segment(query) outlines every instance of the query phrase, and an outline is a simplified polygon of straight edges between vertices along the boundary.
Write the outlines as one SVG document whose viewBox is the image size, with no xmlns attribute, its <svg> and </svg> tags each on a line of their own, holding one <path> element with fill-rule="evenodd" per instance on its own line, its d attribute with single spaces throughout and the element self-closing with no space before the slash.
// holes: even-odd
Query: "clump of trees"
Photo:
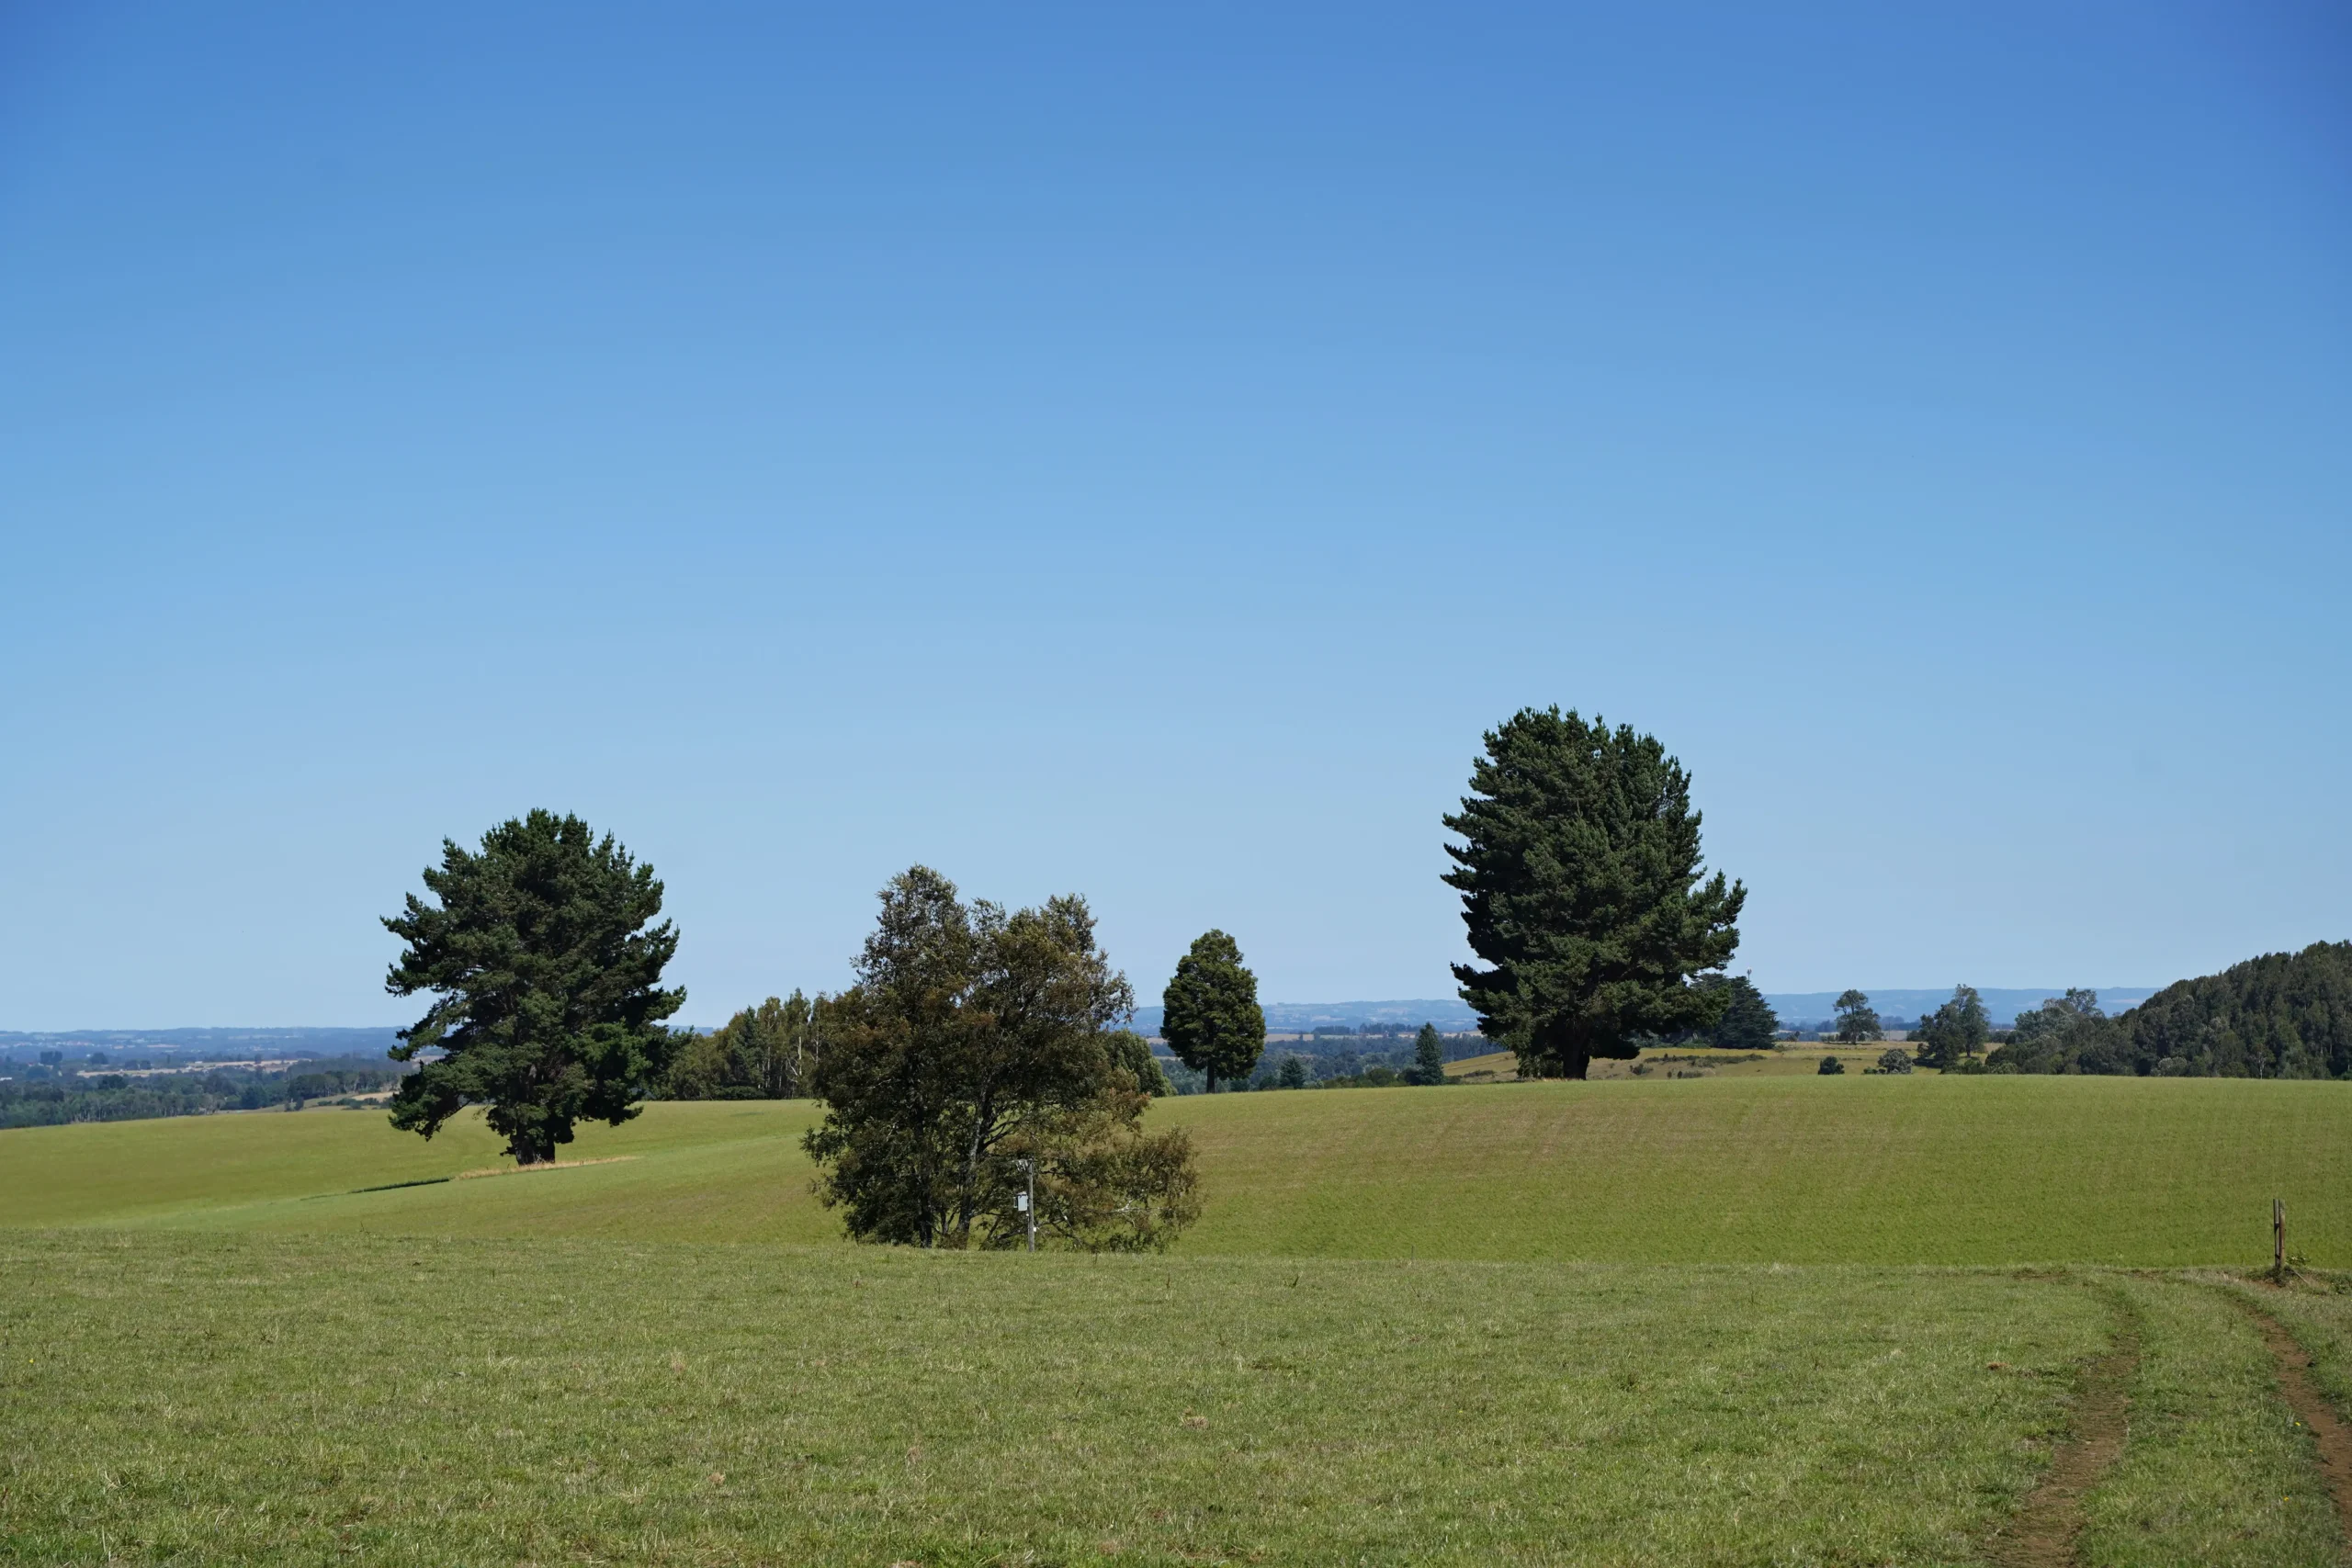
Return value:
<svg viewBox="0 0 2352 1568">
<path fill-rule="evenodd" d="M 2263 954 L 2216 975 L 2176 983 L 2130 1011 L 2130 1046 L 2127 1057 L 2132 1071 L 2197 1076 L 2292 1077 L 2352 1077 L 2352 942 L 2312 944 L 2300 953 Z"/>
<path fill-rule="evenodd" d="M 664 1090 L 668 1098 L 685 1100 L 776 1100 L 800 1097 L 820 1045 L 817 1004 L 796 989 L 787 999 L 771 997 L 754 1008 L 741 1010 L 718 1030 L 693 1037 L 683 1045 L 673 1063 Z"/>
<path fill-rule="evenodd" d="M 1984 1048 L 1990 1037 L 1990 1022 L 1976 988 L 1966 985 L 1956 986 L 1952 997 L 1922 1020 L 1909 1032 L 1916 1048 L 1917 1064 L 1950 1071 L 1966 1071 L 1973 1068 L 1975 1055 Z"/>
<path fill-rule="evenodd" d="M 1585 1078 L 1592 1059 L 1635 1057 L 1644 1037 L 1667 1037 L 1713 1027 L 1732 999 L 1727 987 L 1693 986 L 1691 977 L 1724 968 L 1736 950 L 1745 888 L 1718 874 L 1702 881 L 1699 813 L 1690 804 L 1689 775 L 1655 738 L 1553 708 L 1523 710 L 1487 736 L 1460 810 L 1442 820 L 1463 841 L 1446 848 L 1455 866 L 1443 879 L 1460 893 L 1469 944 L 1486 966 L 1454 965 L 1462 997 L 1478 1015 L 1482 1032 L 1517 1054 L 1522 1076 Z"/>
<path fill-rule="evenodd" d="M 406 945 L 385 982 L 395 997 L 428 993 L 435 999 L 390 1054 L 403 1061 L 436 1048 L 440 1054 L 403 1078 L 393 1099 L 392 1124 L 430 1138 L 464 1107 L 480 1104 L 513 1157 L 525 1166 L 551 1161 L 582 1119 L 619 1124 L 637 1115 L 687 1037 L 662 1025 L 683 1003 L 685 992 L 658 984 L 678 942 L 671 922 L 652 923 L 662 908 L 663 885 L 608 834 L 599 840 L 580 818 L 536 810 L 491 829 L 473 852 L 445 840 L 442 863 L 423 874 L 434 902 L 408 894 L 402 913 L 381 922 Z"/>
<path fill-rule="evenodd" d="M 1852 1046 L 1881 1039 L 1883 1032 L 1880 1016 L 1871 1006 L 1868 996 L 1858 989 L 1849 988 L 1838 998 L 1835 1004 L 1837 1028 L 1832 1037 L 1839 1043 Z"/>
<path fill-rule="evenodd" d="M 2015 1026 L 1984 1059 L 1987 1071 L 2005 1072 L 2166 1076 L 2339 1078 L 2352 1077 L 2352 942 L 2314 943 L 2299 953 L 2262 954 L 2215 975 L 2178 982 L 2119 1016 L 2108 1016 L 2092 989 L 2072 989 L 2016 1018 Z"/>
<path fill-rule="evenodd" d="M 809 1077 L 826 1114 L 804 1143 L 821 1168 L 817 1190 L 855 1238 L 936 1247 L 1012 1247 L 1026 1240 L 1028 1216 L 1020 1206 L 1035 1172 L 1036 1223 L 1042 1236 L 1087 1250 L 1161 1250 L 1200 1213 L 1191 1142 L 1182 1128 L 1147 1133 L 1140 1123 L 1153 1088 L 1142 1079 L 1149 1051 L 1133 1032 L 1114 1026 L 1133 1011 L 1132 987 L 1098 946 L 1092 915 L 1081 897 L 1059 897 L 1036 908 L 1012 910 L 984 900 L 967 904 L 946 877 L 916 865 L 882 890 L 880 916 L 855 964 L 856 983 L 824 1009 L 824 1048 Z"/>
</svg>

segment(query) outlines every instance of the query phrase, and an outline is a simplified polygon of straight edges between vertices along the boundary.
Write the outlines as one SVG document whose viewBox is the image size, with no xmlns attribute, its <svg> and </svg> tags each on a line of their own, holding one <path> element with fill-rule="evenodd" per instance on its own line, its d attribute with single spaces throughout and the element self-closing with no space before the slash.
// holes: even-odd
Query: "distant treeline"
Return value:
<svg viewBox="0 0 2352 1568">
<path fill-rule="evenodd" d="M 2018 1018 L 2016 1030 L 1985 1058 L 1989 1070 L 2035 1073 L 2308 1078 L 2352 1078 L 2352 942 L 2313 944 L 2300 953 L 2266 954 L 2211 976 L 2177 983 L 2119 1016 L 2109 1018 L 2099 1010 L 2094 992 L 2073 991 Z"/>
<path fill-rule="evenodd" d="M 379 1059 L 399 1042 L 396 1030 L 385 1027 L 187 1028 L 151 1030 L 94 1030 L 28 1032 L 0 1031 L 0 1064 L 11 1057 L 31 1057 L 49 1050 L 58 1050 L 69 1060 L 78 1061 L 92 1051 L 119 1055 L 167 1053 L 191 1056 L 199 1061 L 287 1059 L 292 1057 Z"/>
<path fill-rule="evenodd" d="M 394 1083 L 404 1070 L 398 1064 L 337 1057 L 272 1070 L 221 1066 L 199 1072 L 176 1072 L 138 1076 L 119 1072 L 80 1073 L 55 1063 L 7 1064 L 0 1079 L 0 1128 L 146 1119 L 286 1107 L 381 1089 Z"/>
</svg>

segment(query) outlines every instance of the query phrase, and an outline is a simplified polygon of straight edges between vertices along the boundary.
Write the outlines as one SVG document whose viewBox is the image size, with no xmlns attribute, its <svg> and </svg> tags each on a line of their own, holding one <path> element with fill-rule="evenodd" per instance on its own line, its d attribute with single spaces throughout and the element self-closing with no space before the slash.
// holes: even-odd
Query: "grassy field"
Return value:
<svg viewBox="0 0 2352 1568">
<path fill-rule="evenodd" d="M 1012 1563 L 1136 1562 L 1957 1563 L 1978 1561 L 2065 1424 L 2076 1366 L 2115 1336 L 2133 1292 L 2150 1382 L 2212 1382 L 2201 1358 L 2244 1360 L 2245 1322 L 2211 1288 L 2080 1273 L 931 1255 L 888 1250 L 80 1231 L 0 1238 L 0 1560 L 49 1562 Z M 2230 1364 L 2218 1384 L 2247 1418 L 2229 1428 L 2158 1427 L 2093 1509 L 2098 1562 L 2333 1562 L 2332 1519 L 2293 1438 Z"/>
<path fill-rule="evenodd" d="M 2296 1247 L 2320 1267 L 2352 1267 L 2352 1085 L 2237 1080 L 1846 1076 L 1262 1093 L 1164 1100 L 1150 1114 L 1190 1126 L 1199 1146 L 1208 1206 L 1184 1253 L 1474 1259 L 1999 1265 L 2066 1262 L 2151 1267 L 2252 1263 L 2267 1258 L 2269 1199 L 2288 1201 Z M 393 1131 L 373 1111 L 277 1112 L 0 1132 L 0 1223 L 19 1225 L 177 1226 L 292 1232 L 815 1243 L 837 1236 L 837 1222 L 814 1202 L 797 1138 L 814 1112 L 807 1103 L 658 1104 L 625 1128 L 584 1130 L 574 1154 L 614 1163 L 480 1179 L 443 1179 L 497 1164 L 495 1143 L 471 1120 L 430 1144 Z"/>
<path fill-rule="evenodd" d="M 2007 1561 L 2055 1443 L 2116 1387 L 2120 1455 L 2071 1510 L 2083 1564 L 2332 1565 L 2345 1546 L 2310 1437 L 2284 1405 L 2254 1299 L 2312 1348 L 2316 1385 L 2352 1409 L 2352 1280 L 2315 1272 L 2292 1292 L 2256 1291 L 2211 1265 L 2261 1258 L 2271 1194 L 2287 1198 L 2296 1249 L 2324 1264 L 2352 1258 L 2345 1086 L 2231 1080 L 1758 1077 L 1197 1097 L 1154 1108 L 1193 1130 L 1210 1197 L 1204 1224 L 1164 1258 L 935 1255 L 846 1246 L 808 1191 L 808 1104 L 658 1104 L 629 1126 L 583 1133 L 570 1168 L 504 1174 L 478 1120 L 426 1144 L 354 1111 L 268 1113 L 0 1132 L 0 1562 L 110 1563 L 1197 1563 L 1957 1564 Z"/>
</svg>

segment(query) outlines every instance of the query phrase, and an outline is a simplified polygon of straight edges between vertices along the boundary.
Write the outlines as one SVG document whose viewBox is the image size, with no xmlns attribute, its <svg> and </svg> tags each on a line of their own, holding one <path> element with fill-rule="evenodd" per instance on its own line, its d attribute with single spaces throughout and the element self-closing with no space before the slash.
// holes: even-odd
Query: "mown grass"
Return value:
<svg viewBox="0 0 2352 1568">
<path fill-rule="evenodd" d="M 2352 1420 L 2352 1277 L 2306 1273 L 2289 1281 L 2285 1288 L 2274 1287 L 2265 1280 L 2233 1278 L 2222 1282 L 2240 1301 L 2271 1315 L 2283 1325 L 2311 1357 L 2309 1373 L 2319 1391 L 2348 1420 Z"/>
<path fill-rule="evenodd" d="M 472 1120 L 426 1145 L 363 1112 L 274 1113 L 0 1133 L 0 1560 L 51 1562 L 1193 1562 L 1958 1563 L 1980 1562 L 2069 1422 L 2077 1370 L 2128 1324 L 2142 1346 L 2124 1457 L 2086 1501 L 2083 1563 L 2328 1563 L 2342 1551 L 2310 1450 L 2229 1276 L 2146 1272 L 2146 1265 L 2257 1256 L 2272 1192 L 2288 1198 L 2299 1248 L 2326 1260 L 2344 1247 L 2345 1096 L 2337 1085 L 2049 1079 L 1758 1079 L 1260 1094 L 1165 1102 L 1152 1112 L 1193 1129 L 1211 1195 L 1204 1224 L 1168 1258 L 932 1255 L 846 1247 L 808 1191 L 807 1104 L 658 1105 L 626 1128 L 585 1131 L 569 1169 L 451 1180 L 495 1163 L 494 1141 Z M 2352 1408 L 2352 1298 L 2317 1276 L 2262 1301 L 2314 1350 L 2318 1383 Z M 2128 1261 L 2143 1270 L 1854 1266 L 2073 1258 Z"/>
<path fill-rule="evenodd" d="M 2298 1424 L 2278 1392 L 2276 1362 L 2252 1321 L 2221 1287 L 2196 1278 L 2147 1279 L 2117 1274 L 2098 1282 L 2122 1303 L 2139 1334 L 2143 1358 L 2130 1387 L 2130 1438 L 2113 1469 L 2085 1500 L 2086 1527 L 2077 1559 L 2087 1568 L 2167 1568 L 2190 1563 L 2223 1568 L 2332 1568 L 2343 1561 L 2344 1544 L 2310 1434 Z"/>
<path fill-rule="evenodd" d="M 1191 1128 L 1200 1152 L 1207 1210 L 1183 1252 L 1374 1258 L 1965 1265 L 2081 1262 L 2157 1268 L 2253 1262 L 2266 1254 L 2270 1198 L 2287 1199 L 2301 1248 L 2321 1267 L 2352 1265 L 2352 1086 L 2330 1083 L 2035 1077 L 1847 1077 L 1280 1092 L 1162 1100 L 1150 1114 Z M 429 1144 L 391 1131 L 375 1111 L 277 1113 L 0 1132 L 0 1224 L 220 1226 L 287 1231 L 784 1242 L 828 1241 L 839 1226 L 814 1201 L 797 1138 L 815 1112 L 807 1102 L 659 1104 L 622 1129 L 586 1128 L 570 1152 L 580 1158 L 635 1156 L 621 1163 L 483 1180 L 401 1187 L 494 1163 L 495 1143 L 470 1119 Z"/>
<path fill-rule="evenodd" d="M 0 1559 L 27 1562 L 851 1563 L 1140 1562 L 1947 1563 L 1970 1562 L 2033 1479 L 2064 1413 L 2074 1369 L 2113 1332 L 2111 1300 L 2078 1280 L 1980 1272 L 941 1255 L 881 1250 L 82 1231 L 0 1237 Z"/>
</svg>

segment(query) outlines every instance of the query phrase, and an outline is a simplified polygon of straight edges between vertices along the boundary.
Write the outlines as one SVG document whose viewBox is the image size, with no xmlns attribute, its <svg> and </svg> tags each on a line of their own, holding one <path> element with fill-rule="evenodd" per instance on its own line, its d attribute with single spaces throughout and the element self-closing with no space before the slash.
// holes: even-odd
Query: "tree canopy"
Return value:
<svg viewBox="0 0 2352 1568">
<path fill-rule="evenodd" d="M 491 829 L 475 852 L 445 840 L 442 864 L 423 874 L 435 904 L 408 894 L 402 913 L 381 922 L 407 945 L 385 982 L 395 997 L 429 992 L 436 998 L 390 1054 L 405 1061 L 435 1049 L 441 1053 L 402 1079 L 393 1098 L 392 1124 L 430 1137 L 465 1105 L 481 1104 L 510 1155 L 525 1166 L 550 1161 L 581 1120 L 626 1122 L 668 1066 L 679 1039 L 661 1023 L 681 1007 L 685 992 L 658 985 L 678 942 L 672 923 L 650 924 L 662 908 L 663 886 L 607 833 L 600 841 L 580 818 L 536 810 Z"/>
<path fill-rule="evenodd" d="M 1837 1028 L 1833 1037 L 1841 1043 L 1857 1044 L 1880 1039 L 1883 1033 L 1882 1021 L 1866 993 L 1849 987 L 1838 998 L 1835 1004 Z"/>
<path fill-rule="evenodd" d="M 824 1008 L 824 1049 L 810 1076 L 827 1112 L 804 1143 L 823 1169 L 818 1190 L 856 1238 L 943 1247 L 1012 1247 L 1025 1238 L 1026 1222 L 1014 1199 L 1028 1184 L 1020 1161 L 1035 1163 L 1040 1233 L 1086 1249 L 1161 1248 L 1199 1213 L 1189 1140 L 1182 1128 L 1148 1134 L 1138 1124 L 1150 1099 L 1130 1065 L 1136 1038 L 1112 1026 L 1133 1011 L 1132 989 L 1096 943 L 1093 918 L 1081 897 L 1056 897 L 1041 908 L 1009 911 L 986 900 L 966 904 L 947 878 L 919 865 L 893 879 L 880 895 L 881 915 L 856 964 L 856 984 Z"/>
<path fill-rule="evenodd" d="M 671 1068 L 665 1092 L 673 1099 L 789 1099 L 800 1096 L 814 1047 L 815 1005 L 797 988 L 788 998 L 768 998 L 757 1007 L 741 1010 L 718 1030 L 693 1038 L 683 1046 Z"/>
<path fill-rule="evenodd" d="M 2188 1075 L 2339 1078 L 2352 1077 L 2352 942 L 2313 943 L 2298 953 L 2266 953 L 2215 975 L 2175 983 L 2129 1012 L 2131 1069 L 2152 1074 L 2171 1061 L 2173 1073 Z"/>
<path fill-rule="evenodd" d="M 1746 1051 L 1770 1050 L 1775 1045 L 1781 1024 L 1776 1013 L 1747 976 L 1706 976 L 1698 980 L 1701 987 L 1723 987 L 1727 998 L 1721 1014 L 1704 1036 L 1709 1044 L 1717 1048 Z"/>
<path fill-rule="evenodd" d="M 1962 984 L 1955 987 L 1952 997 L 1925 1018 L 1909 1033 L 1917 1049 L 1917 1059 L 1920 1065 L 1947 1069 L 1959 1067 L 1983 1050 L 1990 1035 L 1989 1021 L 1976 988 Z"/>
<path fill-rule="evenodd" d="M 1470 947 L 1487 966 L 1454 965 L 1463 998 L 1479 1016 L 1481 1032 L 1517 1053 L 1523 1075 L 1584 1078 L 1593 1057 L 1634 1057 L 1643 1036 L 1668 1036 L 1713 1026 L 1730 998 L 1724 990 L 1690 985 L 1691 976 L 1724 966 L 1736 951 L 1745 889 L 1718 874 L 1702 883 L 1700 814 L 1690 804 L 1689 775 L 1656 739 L 1555 708 L 1522 710 L 1487 737 L 1461 808 L 1442 823 L 1464 841 L 1446 848 L 1455 865 L 1443 879 L 1460 892 Z"/>
<path fill-rule="evenodd" d="M 2263 954 L 2215 974 L 2178 982 L 2116 1018 L 2106 1015 L 2094 990 L 2073 989 L 2017 1018 L 2013 1032 L 1984 1060 L 1991 1071 L 2274 1077 L 2352 1077 L 2352 942 L 2322 942 L 2297 952 Z"/>
<path fill-rule="evenodd" d="M 1128 1074 L 1140 1090 L 1148 1096 L 1156 1097 L 1171 1094 L 1173 1090 L 1163 1069 L 1144 1037 L 1128 1027 L 1109 1032 L 1103 1038 L 1104 1046 L 1113 1066 Z"/>
<path fill-rule="evenodd" d="M 1257 1064 L 1264 1046 L 1265 1024 L 1254 974 L 1245 965 L 1236 940 L 1221 931 L 1211 930 L 1193 942 L 1164 990 L 1161 1034 L 1177 1058 L 1189 1067 L 1206 1074 L 1208 1092 L 1215 1093 L 1218 1080 L 1247 1078 Z"/>
</svg>

